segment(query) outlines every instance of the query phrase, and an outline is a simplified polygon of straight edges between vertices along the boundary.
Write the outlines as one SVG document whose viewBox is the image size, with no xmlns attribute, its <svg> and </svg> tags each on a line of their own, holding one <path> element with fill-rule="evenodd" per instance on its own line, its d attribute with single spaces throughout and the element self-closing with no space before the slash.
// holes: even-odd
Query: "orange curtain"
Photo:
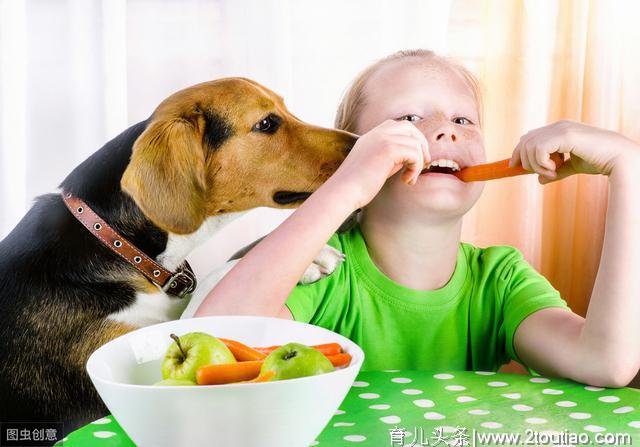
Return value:
<svg viewBox="0 0 640 447">
<path fill-rule="evenodd" d="M 640 39 L 640 7 L 630 1 L 513 1 L 485 0 L 481 18 L 484 24 L 482 54 L 473 61 L 485 88 L 485 138 L 488 161 L 508 158 L 520 137 L 529 130 L 562 119 L 570 119 L 621 132 L 640 141 L 640 88 L 636 86 L 640 78 L 640 57 L 636 46 Z M 576 313 L 585 316 L 598 268 L 604 234 L 608 190 L 606 177 L 579 175 L 545 186 L 538 185 L 537 176 L 533 175 L 487 183 L 479 203 L 465 219 L 462 239 L 481 246 L 507 244 L 519 248 L 530 263 L 549 279 Z"/>
</svg>

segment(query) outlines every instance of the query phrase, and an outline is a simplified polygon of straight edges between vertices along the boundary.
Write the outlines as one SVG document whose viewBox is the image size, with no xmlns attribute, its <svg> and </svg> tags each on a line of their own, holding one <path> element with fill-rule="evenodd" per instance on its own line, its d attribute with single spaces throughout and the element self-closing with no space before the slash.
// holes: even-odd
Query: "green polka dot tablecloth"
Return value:
<svg viewBox="0 0 640 447">
<path fill-rule="evenodd" d="M 586 386 L 568 380 L 476 371 L 431 372 L 421 371 L 368 371 L 360 373 L 338 410 L 313 445 L 335 447 L 361 445 L 371 446 L 500 445 L 640 445 L 640 391 L 629 388 L 615 389 Z M 68 447 L 126 447 L 135 445 L 110 415 L 69 434 L 61 445 Z"/>
</svg>

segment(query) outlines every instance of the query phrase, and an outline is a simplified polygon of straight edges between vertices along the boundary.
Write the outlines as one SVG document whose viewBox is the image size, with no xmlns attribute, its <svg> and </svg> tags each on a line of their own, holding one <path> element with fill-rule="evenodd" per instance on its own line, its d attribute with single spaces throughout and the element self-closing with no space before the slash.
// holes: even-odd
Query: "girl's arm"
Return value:
<svg viewBox="0 0 640 447">
<path fill-rule="evenodd" d="M 585 320 L 577 315 L 557 308 L 543 309 L 527 317 L 518 328 L 514 343 L 519 356 L 532 368 L 545 374 L 567 377 L 590 385 L 615 387 L 628 385 L 640 368 L 640 208 L 637 194 L 640 184 L 640 145 L 615 133 L 572 122 L 562 122 L 536 130 L 524 136 L 514 153 L 514 162 L 521 160 L 524 167 L 549 176 L 549 179 L 539 178 L 543 184 L 577 173 L 600 173 L 609 176 L 609 195 L 604 242 L 599 268 Z M 556 151 L 572 153 L 570 160 L 553 175 L 553 163 L 548 164 L 548 154 Z"/>
<path fill-rule="evenodd" d="M 406 166 L 401 178 L 408 183 L 415 183 L 425 163 L 429 161 L 428 144 L 425 137 L 409 122 L 386 121 L 360 138 L 338 170 L 287 219 L 242 258 L 208 295 L 193 316 L 240 314 L 272 316 L 281 316 L 286 299 L 309 264 L 338 227 L 352 211 L 365 205 L 374 197 L 388 178 Z"/>
</svg>

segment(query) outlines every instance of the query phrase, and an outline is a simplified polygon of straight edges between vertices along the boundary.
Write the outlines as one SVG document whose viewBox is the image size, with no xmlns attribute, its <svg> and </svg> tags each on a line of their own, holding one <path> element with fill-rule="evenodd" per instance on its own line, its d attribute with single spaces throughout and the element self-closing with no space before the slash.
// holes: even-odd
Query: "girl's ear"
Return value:
<svg viewBox="0 0 640 447">
<path fill-rule="evenodd" d="M 121 180 L 122 190 L 131 196 L 135 202 L 152 222 L 163 230 L 178 234 L 187 234 L 196 231 L 201 225 L 206 217 L 206 193 L 204 152 L 193 124 L 183 119 L 172 119 L 152 122 L 138 138 L 134 144 L 130 161 Z"/>
</svg>

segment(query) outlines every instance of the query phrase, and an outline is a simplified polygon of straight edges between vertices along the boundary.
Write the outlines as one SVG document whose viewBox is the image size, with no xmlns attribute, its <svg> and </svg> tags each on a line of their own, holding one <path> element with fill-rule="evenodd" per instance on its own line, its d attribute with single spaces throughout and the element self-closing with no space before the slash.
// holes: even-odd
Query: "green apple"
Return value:
<svg viewBox="0 0 640 447">
<path fill-rule="evenodd" d="M 282 380 L 315 375 L 330 372 L 334 370 L 332 363 L 320 352 L 308 346 L 297 343 L 289 343 L 278 348 L 268 355 L 265 359 L 261 369 L 261 374 L 271 370 L 275 372 L 275 377 L 271 380 Z"/>
<path fill-rule="evenodd" d="M 197 385 L 196 383 L 190 380 L 180 379 L 164 379 L 153 384 L 153 386 L 193 386 Z"/>
<path fill-rule="evenodd" d="M 235 363 L 236 359 L 226 345 L 214 336 L 200 332 L 192 332 L 178 337 L 174 334 L 171 334 L 171 338 L 175 340 L 169 347 L 162 365 L 162 375 L 163 379 L 182 379 L 196 382 L 196 373 L 199 367 L 210 364 Z"/>
</svg>

